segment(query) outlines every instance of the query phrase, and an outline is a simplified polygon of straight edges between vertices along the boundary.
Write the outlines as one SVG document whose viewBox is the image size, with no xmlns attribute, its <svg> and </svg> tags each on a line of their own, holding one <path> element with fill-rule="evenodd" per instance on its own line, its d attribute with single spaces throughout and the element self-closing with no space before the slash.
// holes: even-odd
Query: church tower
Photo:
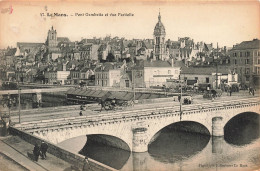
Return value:
<svg viewBox="0 0 260 171">
<path fill-rule="evenodd" d="M 162 22 L 161 21 L 161 16 L 159 11 L 158 20 L 158 21 L 154 29 L 154 43 L 155 41 L 154 48 L 154 60 L 166 60 L 169 58 L 169 54 L 168 56 L 165 42 L 165 34 L 166 36 L 165 28 Z"/>
<path fill-rule="evenodd" d="M 58 50 L 57 49 L 57 44 L 58 46 L 57 38 L 57 34 L 56 30 L 53 29 L 53 25 L 51 29 L 51 30 L 48 31 L 47 44 L 48 47 L 50 52 Z"/>
</svg>

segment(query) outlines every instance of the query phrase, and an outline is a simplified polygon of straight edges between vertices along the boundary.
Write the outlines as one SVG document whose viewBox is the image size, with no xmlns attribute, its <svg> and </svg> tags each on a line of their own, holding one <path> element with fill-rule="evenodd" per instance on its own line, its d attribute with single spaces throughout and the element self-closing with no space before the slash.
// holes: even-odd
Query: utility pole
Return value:
<svg viewBox="0 0 260 171">
<path fill-rule="evenodd" d="M 218 42 L 217 44 L 217 57 L 216 61 L 215 60 L 216 66 L 216 90 L 218 87 L 218 64 L 217 61 L 218 62 L 217 58 L 218 59 L 218 52 L 219 48 L 218 47 Z"/>
</svg>

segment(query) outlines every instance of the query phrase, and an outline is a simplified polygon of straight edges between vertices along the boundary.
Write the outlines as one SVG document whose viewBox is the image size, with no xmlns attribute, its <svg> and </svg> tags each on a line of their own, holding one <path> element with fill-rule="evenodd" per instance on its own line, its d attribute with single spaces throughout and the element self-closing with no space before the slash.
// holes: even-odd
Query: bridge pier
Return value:
<svg viewBox="0 0 260 171">
<path fill-rule="evenodd" d="M 212 118 L 212 136 L 218 136 L 216 137 L 220 136 L 224 136 L 224 132 L 223 121 L 223 117 L 216 117 Z"/>
<path fill-rule="evenodd" d="M 132 130 L 133 132 L 132 152 L 144 152 L 148 151 L 148 143 L 147 128 L 143 127 L 138 127 L 140 128 L 135 128 Z"/>
<path fill-rule="evenodd" d="M 224 139 L 223 135 L 222 137 L 217 136 L 219 137 L 214 136 L 211 140 L 212 140 L 212 153 L 221 154 L 222 154 L 223 150 L 223 145 Z"/>
</svg>

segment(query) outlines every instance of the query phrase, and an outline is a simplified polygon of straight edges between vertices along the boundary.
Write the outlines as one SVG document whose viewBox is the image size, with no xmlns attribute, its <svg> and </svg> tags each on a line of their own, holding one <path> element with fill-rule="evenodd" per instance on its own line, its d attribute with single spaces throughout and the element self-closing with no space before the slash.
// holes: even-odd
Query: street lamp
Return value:
<svg viewBox="0 0 260 171">
<path fill-rule="evenodd" d="M 180 99 L 179 97 L 180 101 L 179 99 L 180 105 L 180 122 L 182 118 L 182 88 L 181 77 L 180 79 L 181 75 L 181 69 L 180 67 L 179 80 L 179 81 L 181 89 L 180 94 Z"/>
<path fill-rule="evenodd" d="M 136 97 L 135 88 L 135 70 L 132 70 L 132 80 L 133 84 L 132 82 L 132 87 L 134 95 L 133 99 L 134 97 L 134 102 L 136 98 L 135 95 Z"/>
<path fill-rule="evenodd" d="M 13 103 L 9 93 L 8 94 L 7 104 L 8 110 L 9 123 L 11 120 L 11 113 L 10 115 L 11 108 Z"/>
<path fill-rule="evenodd" d="M 18 98 L 19 112 L 19 123 L 21 123 L 21 118 L 20 107 L 21 107 L 20 104 L 21 95 L 20 97 L 21 91 L 21 89 L 22 88 L 18 87 Z"/>
</svg>

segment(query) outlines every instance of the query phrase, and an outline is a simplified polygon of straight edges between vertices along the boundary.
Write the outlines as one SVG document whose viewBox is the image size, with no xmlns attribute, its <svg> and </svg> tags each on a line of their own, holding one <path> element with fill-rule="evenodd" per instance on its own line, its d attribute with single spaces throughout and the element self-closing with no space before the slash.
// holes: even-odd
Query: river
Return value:
<svg viewBox="0 0 260 171">
<path fill-rule="evenodd" d="M 193 170 L 222 170 L 226 171 L 235 170 L 255 170 L 260 168 L 260 148 L 259 125 L 259 115 L 252 120 L 258 119 L 257 123 L 246 119 L 237 119 L 231 122 L 225 129 L 225 137 L 214 137 L 192 133 L 175 131 L 169 127 L 164 128 L 156 140 L 148 147 L 148 152 L 142 153 L 131 153 L 127 151 L 95 143 L 86 143 L 86 144 L 81 153 L 93 159 L 119 170 L 134 171 L 155 171 L 162 170 L 166 171 L 179 170 Z M 64 148 L 73 149 L 73 146 L 77 146 L 79 142 L 83 145 L 86 138 L 85 136 L 81 136 L 58 144 Z M 76 152 L 81 149 L 79 147 Z"/>
</svg>

